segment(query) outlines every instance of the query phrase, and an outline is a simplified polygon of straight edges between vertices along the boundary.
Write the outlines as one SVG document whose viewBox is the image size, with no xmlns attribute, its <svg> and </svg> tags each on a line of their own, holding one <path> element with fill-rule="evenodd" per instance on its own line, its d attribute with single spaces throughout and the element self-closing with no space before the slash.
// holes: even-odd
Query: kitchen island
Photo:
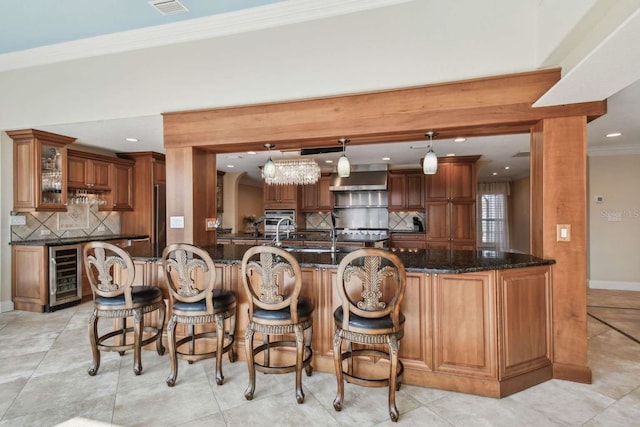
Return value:
<svg viewBox="0 0 640 427">
<path fill-rule="evenodd" d="M 298 231 L 287 233 L 281 233 L 280 239 L 284 245 L 330 246 L 330 230 L 298 230 Z M 388 246 L 388 242 L 389 238 L 387 234 L 351 234 L 346 233 L 342 234 L 337 234 L 336 239 L 338 245 L 346 246 L 369 247 L 379 247 Z M 219 244 L 238 244 L 242 245 L 263 244 L 268 244 L 274 240 L 274 236 L 266 236 L 261 233 L 226 233 L 218 235 L 217 240 Z"/>
<path fill-rule="evenodd" d="M 482 251 L 395 250 L 407 269 L 407 285 L 402 310 L 406 317 L 405 335 L 400 344 L 400 356 L 404 364 L 404 383 L 494 397 L 503 397 L 552 378 L 551 293 L 551 271 L 553 262 L 524 254 Z M 303 295 L 312 300 L 315 306 L 313 339 L 314 369 L 325 372 L 333 372 L 333 310 L 341 303 L 335 286 L 337 266 L 346 253 L 357 248 L 343 246 L 338 253 L 292 252 L 301 265 L 303 277 Z M 240 274 L 241 258 L 250 246 L 229 244 L 206 247 L 217 267 L 219 285 L 238 294 L 238 311 L 236 341 L 240 358 L 244 356 L 244 329 L 248 321 L 247 312 L 248 302 L 243 289 Z M 137 246 L 129 249 L 136 264 L 136 281 L 141 280 L 163 286 L 159 252 L 151 246 Z M 360 365 L 363 370 L 374 374 L 388 366 L 385 361 L 366 359 Z M 138 268 L 144 271 L 138 279 Z"/>
</svg>

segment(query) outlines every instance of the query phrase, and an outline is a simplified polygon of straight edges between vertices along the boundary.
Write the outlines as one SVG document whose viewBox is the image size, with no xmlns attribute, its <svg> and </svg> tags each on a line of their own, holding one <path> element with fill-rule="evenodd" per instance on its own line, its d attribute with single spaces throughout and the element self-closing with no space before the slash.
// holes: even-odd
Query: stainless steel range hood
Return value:
<svg viewBox="0 0 640 427">
<path fill-rule="evenodd" d="M 372 165 L 353 165 L 349 177 L 339 177 L 336 173 L 332 178 L 332 182 L 330 186 L 330 191 L 358 191 L 381 190 L 387 190 L 387 165 L 381 165 L 376 164 Z"/>
</svg>

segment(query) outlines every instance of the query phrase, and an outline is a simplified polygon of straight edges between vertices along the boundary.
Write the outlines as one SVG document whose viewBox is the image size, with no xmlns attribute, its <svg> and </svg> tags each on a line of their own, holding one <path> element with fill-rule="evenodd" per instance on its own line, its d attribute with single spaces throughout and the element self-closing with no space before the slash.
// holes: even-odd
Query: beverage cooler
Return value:
<svg viewBox="0 0 640 427">
<path fill-rule="evenodd" d="M 82 295 L 81 252 L 81 245 L 69 245 L 65 246 L 49 246 L 49 253 L 50 262 L 49 275 L 49 304 L 46 311 L 52 311 L 80 303 Z"/>
</svg>

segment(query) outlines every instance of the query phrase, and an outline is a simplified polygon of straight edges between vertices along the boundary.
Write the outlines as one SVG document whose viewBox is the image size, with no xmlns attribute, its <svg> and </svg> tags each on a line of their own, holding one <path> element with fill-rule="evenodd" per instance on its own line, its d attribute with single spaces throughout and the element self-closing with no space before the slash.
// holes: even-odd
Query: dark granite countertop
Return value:
<svg viewBox="0 0 640 427">
<path fill-rule="evenodd" d="M 305 230 L 289 233 L 289 238 L 284 232 L 280 238 L 286 245 L 286 240 L 307 241 L 311 241 L 326 242 L 330 241 L 328 231 L 320 230 Z M 340 234 L 336 237 L 338 242 L 354 242 L 373 243 L 388 240 L 388 235 L 354 235 Z M 218 239 L 247 240 L 269 240 L 272 238 L 261 235 L 257 236 L 252 233 L 228 233 L 218 235 Z"/>
<path fill-rule="evenodd" d="M 33 246 L 55 246 L 79 244 L 91 241 L 104 241 L 125 239 L 136 240 L 141 240 L 148 239 L 149 235 L 104 235 L 100 236 L 89 236 L 68 238 L 35 240 L 25 241 L 16 241 L 10 242 L 10 245 Z"/>
<path fill-rule="evenodd" d="M 456 274 L 481 271 L 520 268 L 554 264 L 554 260 L 546 260 L 526 254 L 506 252 L 480 251 L 455 251 L 427 249 L 423 250 L 398 250 L 392 251 L 398 255 L 404 264 L 407 271 L 414 272 L 437 273 L 452 273 Z M 339 253 L 291 252 L 302 267 L 336 268 L 346 253 L 359 249 L 352 247 L 339 247 Z M 239 245 L 220 244 L 204 248 L 217 264 L 240 264 L 244 253 L 253 245 Z M 130 248 L 126 248 L 134 259 L 152 262 L 160 260 L 163 248 L 158 248 L 151 245 L 137 245 Z"/>
</svg>

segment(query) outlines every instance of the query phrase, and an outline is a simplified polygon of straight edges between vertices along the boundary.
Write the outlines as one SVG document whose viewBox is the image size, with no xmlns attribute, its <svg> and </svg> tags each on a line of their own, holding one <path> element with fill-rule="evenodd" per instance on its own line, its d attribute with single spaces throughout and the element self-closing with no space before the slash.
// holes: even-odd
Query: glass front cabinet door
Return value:
<svg viewBox="0 0 640 427">
<path fill-rule="evenodd" d="M 66 211 L 67 195 L 67 145 L 76 139 L 33 129 L 6 132 L 14 140 L 14 211 Z"/>
</svg>

